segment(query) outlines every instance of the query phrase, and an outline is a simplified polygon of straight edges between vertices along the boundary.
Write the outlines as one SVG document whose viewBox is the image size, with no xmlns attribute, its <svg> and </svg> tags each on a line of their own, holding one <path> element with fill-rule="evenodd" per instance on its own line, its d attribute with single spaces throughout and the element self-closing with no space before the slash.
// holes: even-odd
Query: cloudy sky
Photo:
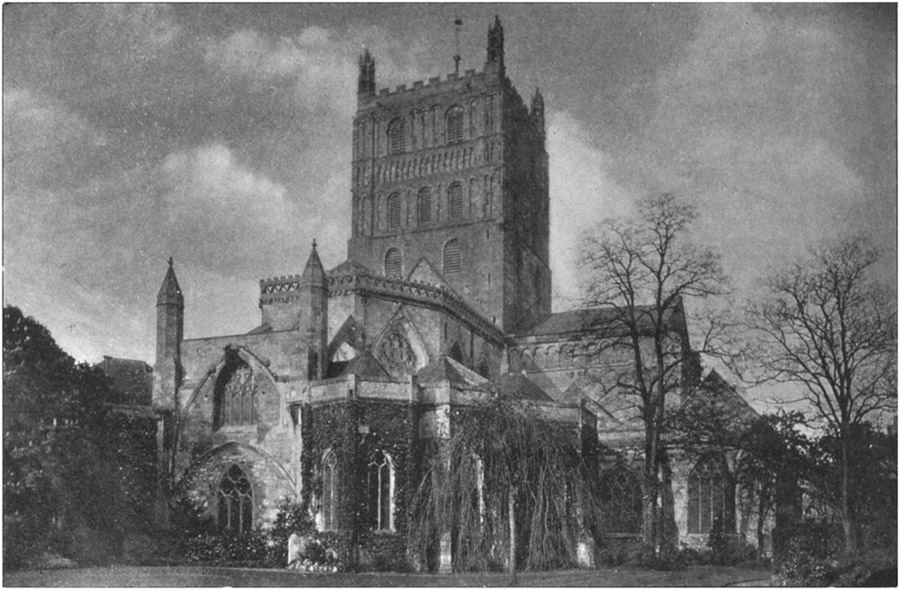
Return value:
<svg viewBox="0 0 900 590">
<path fill-rule="evenodd" d="M 39 319 L 72 356 L 94 362 L 105 354 L 153 361 L 155 297 L 171 255 L 186 298 L 186 337 L 247 332 L 258 324 L 258 279 L 301 272 L 314 237 L 327 268 L 343 261 L 349 236 L 350 141 L 358 55 L 365 46 L 376 56 L 378 87 L 390 87 L 452 72 L 453 18 L 460 16 L 462 69 L 483 67 L 487 25 L 498 13 L 505 27 L 507 72 L 524 97 L 540 86 L 547 104 L 555 309 L 564 309 L 575 295 L 577 234 L 607 216 L 627 213 L 636 198 L 652 191 L 672 191 L 697 204 L 703 213 L 697 233 L 720 251 L 741 295 L 751 295 L 765 269 L 832 235 L 860 231 L 870 234 L 885 252 L 884 276 L 896 284 L 896 6 L 851 5 L 585 5 L 218 5 L 6 4 L 3 8 L 3 299 Z"/>
</svg>

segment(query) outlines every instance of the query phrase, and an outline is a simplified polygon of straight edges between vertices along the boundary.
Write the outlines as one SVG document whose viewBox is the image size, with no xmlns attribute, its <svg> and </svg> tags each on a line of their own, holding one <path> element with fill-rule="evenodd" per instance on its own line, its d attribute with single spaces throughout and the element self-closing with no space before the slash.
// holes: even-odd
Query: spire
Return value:
<svg viewBox="0 0 900 590">
<path fill-rule="evenodd" d="M 157 297 L 157 306 L 162 305 L 174 305 L 183 308 L 184 304 L 184 298 L 176 277 L 173 266 L 174 262 L 171 256 L 168 261 L 168 268 Z"/>
<path fill-rule="evenodd" d="M 367 49 L 365 49 L 359 60 L 358 94 L 362 94 L 375 95 L 375 60 Z"/>
<path fill-rule="evenodd" d="M 325 287 L 327 284 L 327 276 L 317 252 L 317 245 L 315 240 L 313 240 L 312 249 L 305 268 L 301 276 L 299 283 L 299 287 Z"/>
<path fill-rule="evenodd" d="M 500 22 L 499 16 L 495 16 L 495 20 L 493 24 L 489 26 L 488 33 L 487 60 L 487 64 L 498 64 L 501 72 L 504 70 L 504 37 L 503 28 Z"/>
<path fill-rule="evenodd" d="M 536 89 L 531 101 L 531 116 L 540 133 L 543 134 L 545 129 L 544 116 L 544 100 L 539 88 Z"/>
</svg>

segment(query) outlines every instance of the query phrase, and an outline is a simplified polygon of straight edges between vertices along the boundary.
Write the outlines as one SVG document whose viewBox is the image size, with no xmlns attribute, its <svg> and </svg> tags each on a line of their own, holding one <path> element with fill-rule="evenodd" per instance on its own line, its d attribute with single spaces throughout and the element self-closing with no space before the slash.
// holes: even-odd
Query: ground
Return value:
<svg viewBox="0 0 900 590">
<path fill-rule="evenodd" d="M 439 575 L 419 574 L 301 574 L 284 570 L 198 567 L 111 567 L 101 568 L 45 570 L 4 573 L 2 585 L 17 587 L 261 587 L 340 586 L 347 587 L 506 586 L 509 580 L 504 573 Z M 765 569 L 699 566 L 680 571 L 660 572 L 627 568 L 592 570 L 565 570 L 546 572 L 524 572 L 518 574 L 518 584 L 522 586 L 547 586 L 562 587 L 585 586 L 601 587 L 608 586 L 662 586 L 768 586 L 770 572 Z"/>
</svg>

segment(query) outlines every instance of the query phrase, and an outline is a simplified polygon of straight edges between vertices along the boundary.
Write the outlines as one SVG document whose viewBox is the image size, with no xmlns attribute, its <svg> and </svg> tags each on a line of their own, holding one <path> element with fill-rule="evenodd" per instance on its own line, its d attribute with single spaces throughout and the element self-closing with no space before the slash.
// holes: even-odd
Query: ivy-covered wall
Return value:
<svg viewBox="0 0 900 590">
<path fill-rule="evenodd" d="M 302 427 L 304 447 L 303 468 L 304 498 L 315 511 L 319 511 L 322 488 L 322 459 L 328 450 L 336 454 L 338 469 L 337 531 L 322 534 L 325 543 L 336 547 L 342 562 L 350 568 L 388 570 L 406 569 L 407 565 L 406 550 L 408 527 L 407 508 L 410 504 L 419 475 L 420 457 L 416 456 L 416 441 L 419 410 L 414 403 L 349 399 L 344 401 L 304 406 Z M 367 512 L 366 483 L 367 469 L 371 456 L 379 450 L 389 456 L 393 467 L 393 531 L 372 531 L 364 519 Z"/>
</svg>

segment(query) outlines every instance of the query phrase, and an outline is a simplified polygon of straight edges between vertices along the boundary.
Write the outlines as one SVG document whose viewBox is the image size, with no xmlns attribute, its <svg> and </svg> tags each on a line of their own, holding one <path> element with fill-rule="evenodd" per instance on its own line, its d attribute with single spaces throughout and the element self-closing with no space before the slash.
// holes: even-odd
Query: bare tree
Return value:
<svg viewBox="0 0 900 590">
<path fill-rule="evenodd" d="M 860 424 L 896 407 L 896 304 L 883 287 L 872 280 L 871 271 L 879 256 L 877 251 L 864 237 L 855 237 L 821 247 L 808 259 L 791 264 L 767 280 L 767 296 L 749 309 L 752 326 L 759 339 L 751 361 L 758 371 L 749 373 L 754 381 L 796 384 L 814 412 L 838 437 L 841 447 L 841 504 L 846 552 L 851 553 L 858 548 L 858 524 L 852 483 L 854 464 L 865 459 L 853 456 L 853 436 Z"/>
<path fill-rule="evenodd" d="M 695 208 L 668 194 L 647 197 L 639 202 L 636 214 L 630 218 L 609 220 L 584 238 L 581 259 L 586 274 L 585 303 L 590 306 L 604 306 L 610 309 L 604 328 L 610 338 L 610 346 L 628 357 L 627 368 L 618 372 L 604 386 L 621 398 L 628 398 L 640 416 L 644 432 L 644 453 L 642 469 L 643 509 L 643 539 L 646 546 L 658 551 L 662 547 L 661 516 L 658 508 L 667 398 L 682 391 L 698 376 L 699 364 L 688 339 L 683 304 L 686 299 L 704 299 L 727 293 L 727 280 L 722 271 L 718 255 L 690 240 L 689 229 L 697 214 Z M 721 325 L 713 321 L 703 330 L 700 350 L 707 349 L 719 338 Z"/>
</svg>

